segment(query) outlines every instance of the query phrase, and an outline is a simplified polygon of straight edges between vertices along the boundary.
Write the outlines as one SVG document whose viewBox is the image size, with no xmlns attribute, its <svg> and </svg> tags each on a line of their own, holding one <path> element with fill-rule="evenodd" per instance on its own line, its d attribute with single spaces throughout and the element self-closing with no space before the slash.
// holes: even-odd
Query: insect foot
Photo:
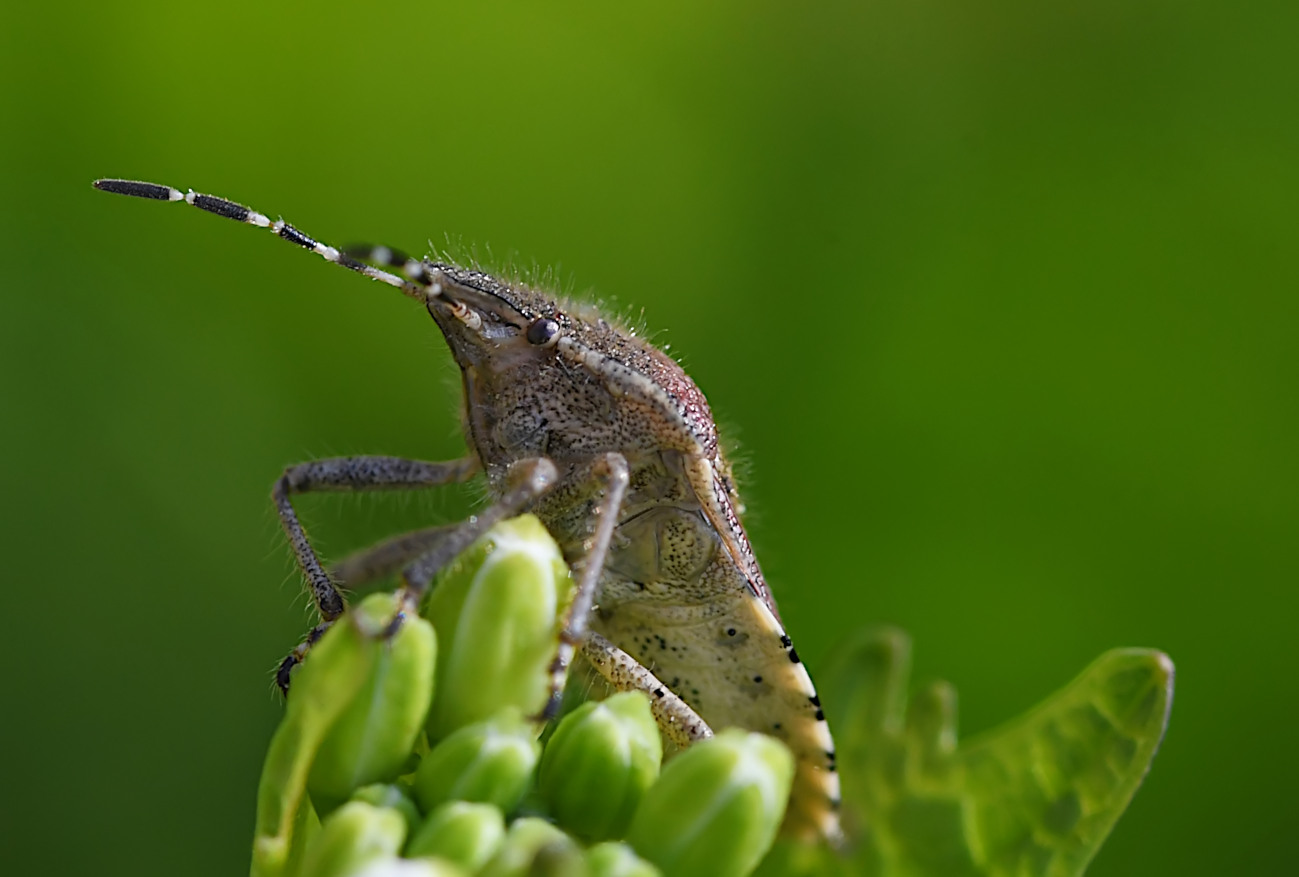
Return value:
<svg viewBox="0 0 1299 877">
<path fill-rule="evenodd" d="M 291 497 L 306 490 L 354 491 L 433 488 L 483 472 L 492 502 L 480 515 L 446 531 L 389 540 L 346 570 L 368 574 L 403 563 L 406 594 L 416 602 L 439 570 L 497 521 L 531 510 L 557 541 L 565 561 L 580 570 L 577 595 L 566 618 L 550 686 L 556 688 L 573 652 L 602 638 L 614 650 L 595 648 L 615 668 L 623 656 L 641 665 L 643 673 L 619 672 L 619 678 L 649 684 L 651 702 L 677 697 L 691 712 L 670 711 L 677 718 L 668 735 L 702 740 L 706 728 L 735 726 L 772 735 L 788 746 L 795 759 L 792 793 L 782 831 L 797 838 L 838 837 L 839 784 L 832 741 L 816 691 L 784 627 L 739 517 L 741 506 L 705 396 L 674 360 L 639 336 L 581 304 L 570 303 L 524 283 L 508 282 L 470 268 L 406 256 L 388 247 L 340 248 L 318 241 L 290 224 L 223 198 L 153 183 L 108 179 L 93 184 L 103 192 L 183 204 L 265 230 L 334 264 L 392 287 L 420 303 L 443 337 L 463 376 L 466 459 L 442 464 L 377 456 L 318 461 L 289 472 L 275 487 L 274 505 L 323 621 L 338 617 L 343 600 L 293 511 Z M 519 466 L 542 468 L 553 465 L 553 478 L 516 479 Z M 281 669 L 285 680 L 306 650 Z"/>
</svg>

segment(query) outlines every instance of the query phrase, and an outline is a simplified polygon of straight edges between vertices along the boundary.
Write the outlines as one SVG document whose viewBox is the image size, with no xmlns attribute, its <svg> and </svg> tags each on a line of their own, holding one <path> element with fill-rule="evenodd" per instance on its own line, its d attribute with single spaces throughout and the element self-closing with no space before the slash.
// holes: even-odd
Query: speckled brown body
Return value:
<svg viewBox="0 0 1299 877">
<path fill-rule="evenodd" d="M 785 631 L 737 514 L 738 500 L 705 397 L 675 361 L 651 345 L 586 308 L 571 308 L 527 287 L 503 284 L 480 272 L 426 262 L 449 296 L 474 312 L 469 323 L 430 301 L 429 310 L 443 331 L 464 375 L 466 435 L 496 494 L 502 492 L 508 466 L 521 458 L 546 457 L 558 467 L 560 481 L 533 509 L 574 561 L 583 555 L 597 499 L 589 473 L 590 462 L 611 450 L 626 458 L 631 476 L 599 587 L 591 627 L 640 661 L 714 727 L 738 726 L 778 736 L 793 749 L 799 764 L 785 832 L 801 836 L 832 835 L 837 829 L 838 786 L 832 742 L 812 683 Z M 559 332 L 547 346 L 526 343 L 522 330 L 538 320 L 553 320 Z"/>
</svg>

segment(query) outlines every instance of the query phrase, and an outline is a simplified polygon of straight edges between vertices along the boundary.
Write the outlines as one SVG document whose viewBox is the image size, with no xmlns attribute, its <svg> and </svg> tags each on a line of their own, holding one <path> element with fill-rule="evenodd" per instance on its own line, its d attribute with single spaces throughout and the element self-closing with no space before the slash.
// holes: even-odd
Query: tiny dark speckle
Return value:
<svg viewBox="0 0 1299 877">
<path fill-rule="evenodd" d="M 753 678 L 753 682 L 756 683 L 760 683 L 763 681 L 763 677 L 759 675 L 760 676 L 754 676 Z"/>
<path fill-rule="evenodd" d="M 728 636 L 735 636 L 737 632 L 735 628 L 728 628 L 726 632 Z"/>
<path fill-rule="evenodd" d="M 788 635 L 782 634 L 780 638 L 781 643 L 783 647 L 788 648 L 792 647 L 792 641 Z"/>
<path fill-rule="evenodd" d="M 788 654 L 789 658 L 792 663 L 800 663 L 799 657 L 795 649 L 790 648 Z"/>
<path fill-rule="evenodd" d="M 663 689 L 659 688 L 654 690 L 654 696 L 661 698 L 665 695 Z"/>
<path fill-rule="evenodd" d="M 819 696 L 813 695 L 808 698 L 810 703 L 815 706 L 819 707 L 821 705 L 820 703 Z"/>
<path fill-rule="evenodd" d="M 824 721 L 825 719 L 824 713 L 822 709 L 817 709 L 815 713 L 815 719 L 818 721 Z"/>
</svg>

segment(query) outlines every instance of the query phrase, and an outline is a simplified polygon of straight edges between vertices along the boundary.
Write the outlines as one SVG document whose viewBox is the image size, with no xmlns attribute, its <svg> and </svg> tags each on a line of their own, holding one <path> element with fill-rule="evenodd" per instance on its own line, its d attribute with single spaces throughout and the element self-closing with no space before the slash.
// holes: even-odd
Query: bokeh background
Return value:
<svg viewBox="0 0 1299 877">
<path fill-rule="evenodd" d="M 455 375 L 441 341 L 416 305 L 252 230 L 185 208 L 93 193 L 96 176 L 148 178 L 242 200 L 330 241 L 379 240 L 421 252 L 452 235 L 490 259 L 558 267 L 565 284 L 643 317 L 685 362 L 742 448 L 751 533 L 799 649 L 813 670 L 836 640 L 867 621 L 896 623 L 914 636 L 916 677 L 956 683 L 965 735 L 994 727 L 1063 685 L 1106 648 L 1134 644 L 1166 649 L 1179 668 L 1171 728 L 1146 784 L 1094 863 L 1091 874 L 1280 874 L 1293 868 L 1296 807 L 1296 383 L 1297 5 L 1121 1 L 784 3 L 233 3 L 18 4 L 0 27 L 0 223 L 6 248 L 0 303 L 0 537 L 5 564 L 0 819 L 6 873 L 231 874 L 246 869 L 256 774 L 280 710 L 270 672 L 311 620 L 267 500 L 282 465 L 314 456 L 369 451 L 444 459 L 458 454 Z M 455 492 L 420 498 L 304 501 L 302 513 L 336 556 L 379 535 L 464 514 L 473 496 Z"/>
</svg>

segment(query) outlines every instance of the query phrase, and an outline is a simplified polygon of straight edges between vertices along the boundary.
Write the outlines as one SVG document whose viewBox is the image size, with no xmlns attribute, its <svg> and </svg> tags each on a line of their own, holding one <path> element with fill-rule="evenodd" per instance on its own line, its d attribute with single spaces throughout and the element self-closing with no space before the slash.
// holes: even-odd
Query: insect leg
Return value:
<svg viewBox="0 0 1299 877">
<path fill-rule="evenodd" d="M 576 482 L 588 481 L 603 488 L 603 495 L 592 511 L 595 527 L 577 572 L 577 583 L 572 601 L 563 620 L 557 652 L 551 667 L 551 695 L 542 717 L 549 720 L 557 715 L 562 702 L 562 693 L 575 649 L 582 644 L 588 632 L 589 620 L 598 586 L 629 481 L 629 469 L 626 459 L 620 453 L 612 452 L 594 460 L 586 474 L 576 473 Z"/>
<path fill-rule="evenodd" d="M 597 633 L 588 632 L 580 645 L 581 653 L 598 673 L 617 691 L 643 691 L 649 699 L 652 713 L 658 725 L 668 739 L 681 748 L 712 736 L 712 731 L 700 716 L 676 694 L 634 658 Z"/>
<path fill-rule="evenodd" d="M 556 466 L 547 458 L 535 457 L 522 459 L 511 464 L 506 477 L 506 490 L 498 501 L 483 511 L 458 525 L 417 558 L 404 567 L 402 572 L 404 603 L 408 611 L 414 611 L 437 573 L 499 521 L 520 514 L 555 485 L 557 474 Z"/>
<path fill-rule="evenodd" d="M 349 587 L 367 583 L 397 573 L 407 564 L 429 551 L 443 539 L 456 530 L 459 524 L 433 526 L 397 535 L 354 553 L 331 565 L 329 575 L 335 581 Z"/>
<path fill-rule="evenodd" d="M 288 467 L 273 488 L 272 497 L 283 528 L 323 621 L 331 622 L 344 612 L 344 601 L 336 586 L 321 564 L 293 508 L 290 497 L 296 494 L 325 491 L 361 491 L 428 488 L 465 481 L 478 470 L 478 462 L 471 458 L 448 462 L 429 462 L 382 456 L 360 456 L 317 460 Z"/>
<path fill-rule="evenodd" d="M 326 491 L 357 491 L 430 488 L 465 481 L 478 470 L 478 461 L 472 458 L 448 462 L 429 462 L 379 456 L 360 456 L 319 460 L 288 467 L 273 488 L 272 494 L 278 515 L 299 566 L 307 581 L 322 620 L 280 664 L 276 673 L 276 684 L 287 695 L 291 670 L 303 660 L 314 643 L 344 610 L 345 604 L 332 576 L 325 571 L 298 518 L 290 499 L 293 494 Z"/>
</svg>

